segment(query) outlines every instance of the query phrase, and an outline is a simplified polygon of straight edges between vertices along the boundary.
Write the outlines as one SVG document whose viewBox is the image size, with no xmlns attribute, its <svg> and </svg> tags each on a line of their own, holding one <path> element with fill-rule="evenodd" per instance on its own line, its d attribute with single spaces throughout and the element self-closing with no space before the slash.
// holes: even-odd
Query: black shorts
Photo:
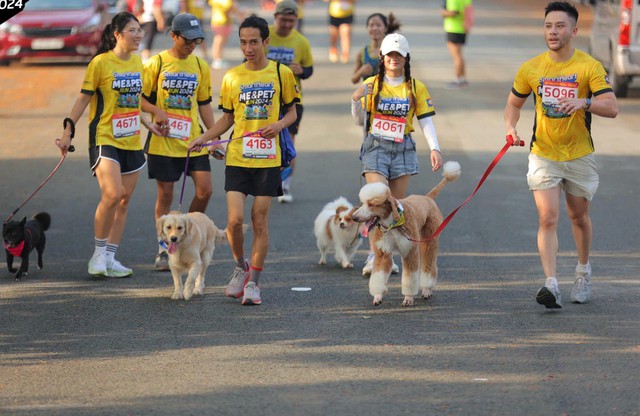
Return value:
<svg viewBox="0 0 640 416">
<path fill-rule="evenodd" d="M 143 150 L 125 150 L 107 145 L 103 145 L 99 146 L 92 146 L 89 148 L 90 164 L 94 177 L 95 175 L 95 170 L 101 158 L 105 158 L 114 161 L 119 164 L 122 175 L 136 172 L 140 170 L 145 166 L 146 162 L 145 156 Z"/>
<path fill-rule="evenodd" d="M 303 105 L 301 104 L 296 104 L 296 109 L 297 117 L 294 123 L 291 124 L 288 128 L 289 133 L 293 136 L 295 136 L 298 134 L 300 122 L 301 122 L 303 111 Z"/>
<path fill-rule="evenodd" d="M 447 41 L 455 44 L 459 44 L 464 45 L 466 42 L 466 34 L 464 33 L 452 33 L 448 32 L 447 31 L 446 36 Z"/>
<path fill-rule="evenodd" d="M 344 18 L 337 18 L 330 16 L 329 17 L 329 23 L 331 26 L 338 27 L 343 24 L 352 24 L 354 21 L 354 16 L 352 15 Z"/>
<path fill-rule="evenodd" d="M 184 172 L 185 168 L 186 157 L 172 157 L 148 154 L 148 175 L 149 179 L 155 179 L 162 182 L 175 182 L 179 180 Z M 211 167 L 209 159 L 209 155 L 200 155 L 189 158 L 188 170 L 187 175 L 194 171 L 211 171 Z"/>
<path fill-rule="evenodd" d="M 282 190 L 282 186 L 280 173 L 281 167 L 267 168 L 252 168 L 232 166 L 226 166 L 225 175 L 225 192 L 233 191 L 240 192 L 246 195 L 275 197 L 283 195 Z"/>
</svg>

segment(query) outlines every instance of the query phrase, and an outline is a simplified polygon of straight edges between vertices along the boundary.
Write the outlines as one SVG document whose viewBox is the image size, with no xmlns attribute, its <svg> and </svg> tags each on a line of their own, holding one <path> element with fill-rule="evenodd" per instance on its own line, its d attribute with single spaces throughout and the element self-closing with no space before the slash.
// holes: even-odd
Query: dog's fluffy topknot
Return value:
<svg viewBox="0 0 640 416">
<path fill-rule="evenodd" d="M 456 180 L 460 177 L 461 173 L 461 167 L 459 163 L 455 161 L 447 161 L 443 166 L 443 171 L 442 175 L 449 181 L 452 182 Z"/>
</svg>

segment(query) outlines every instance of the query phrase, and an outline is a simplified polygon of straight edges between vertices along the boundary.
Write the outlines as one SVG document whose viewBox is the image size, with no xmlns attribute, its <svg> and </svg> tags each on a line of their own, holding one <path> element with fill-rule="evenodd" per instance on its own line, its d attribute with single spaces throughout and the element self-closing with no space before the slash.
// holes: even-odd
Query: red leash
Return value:
<svg viewBox="0 0 640 416">
<path fill-rule="evenodd" d="M 20 209 L 26 205 L 32 198 L 51 178 L 57 171 L 65 160 L 67 152 L 64 152 L 60 160 L 56 166 L 46 179 L 42 182 L 30 196 L 19 206 L 15 209 L 12 213 L 5 221 L 5 223 L 8 223 Z M 71 151 L 71 149 L 68 150 Z"/>
<path fill-rule="evenodd" d="M 427 242 L 438 236 L 448 224 L 458 211 L 472 199 L 483 184 L 491 172 L 511 146 L 514 146 L 515 141 L 511 135 L 506 136 L 507 142 L 493 160 L 483 175 L 472 194 L 452 212 L 446 217 L 436 231 L 429 238 L 422 240 L 416 240 L 411 238 L 406 234 L 406 230 L 404 228 L 400 228 L 407 239 L 413 242 Z M 520 144 L 521 147 L 526 144 L 521 139 Z"/>
</svg>

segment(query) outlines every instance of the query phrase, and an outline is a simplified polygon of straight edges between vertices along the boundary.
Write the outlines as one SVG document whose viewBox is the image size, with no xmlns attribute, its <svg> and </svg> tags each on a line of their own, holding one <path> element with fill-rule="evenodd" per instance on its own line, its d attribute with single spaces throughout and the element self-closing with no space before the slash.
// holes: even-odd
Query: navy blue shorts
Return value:
<svg viewBox="0 0 640 416">
<path fill-rule="evenodd" d="M 414 175 L 419 172 L 416 145 L 411 136 L 405 134 L 403 142 L 398 143 L 369 134 L 364 140 L 362 148 L 362 173 L 374 172 L 382 175 L 389 180 L 395 179 L 402 176 L 409 175 Z"/>
</svg>

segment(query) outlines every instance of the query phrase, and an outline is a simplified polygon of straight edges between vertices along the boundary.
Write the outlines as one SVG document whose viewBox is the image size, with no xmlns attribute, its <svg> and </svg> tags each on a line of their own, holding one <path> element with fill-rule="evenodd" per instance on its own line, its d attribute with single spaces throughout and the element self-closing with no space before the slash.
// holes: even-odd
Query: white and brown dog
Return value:
<svg viewBox="0 0 640 416">
<path fill-rule="evenodd" d="M 340 197 L 326 204 L 315 220 L 314 225 L 314 233 L 316 238 L 317 246 L 320 252 L 321 256 L 318 264 L 326 264 L 326 254 L 329 249 L 333 248 L 336 260 L 344 269 L 353 268 L 351 261 L 362 241 L 359 234 L 359 228 L 362 225 L 352 220 L 352 215 L 355 209 L 351 203 L 344 197 Z"/>
<path fill-rule="evenodd" d="M 377 306 L 388 291 L 387 285 L 392 266 L 391 254 L 395 251 L 399 252 L 402 258 L 402 274 L 401 285 L 404 298 L 401 306 L 412 306 L 420 288 L 424 299 L 430 298 L 437 280 L 437 269 L 438 237 L 426 241 L 419 241 L 428 239 L 437 229 L 444 219 L 434 200 L 447 183 L 457 180 L 460 175 L 460 165 L 456 162 L 446 162 L 443 168 L 443 180 L 426 195 L 411 195 L 401 200 L 397 200 L 391 196 L 390 188 L 384 183 L 371 183 L 364 186 L 358 195 L 363 205 L 352 215 L 355 221 L 364 222 L 375 249 L 375 259 L 369 285 L 370 294 L 374 297 L 373 304 Z"/>
<path fill-rule="evenodd" d="M 226 231 L 218 229 L 213 221 L 203 213 L 195 212 L 184 214 L 174 211 L 159 218 L 156 223 L 158 238 L 166 243 L 169 256 L 169 264 L 174 283 L 174 291 L 170 299 L 183 299 L 188 300 L 194 295 L 202 295 L 204 291 L 206 271 L 210 263 L 216 244 L 227 241 Z M 189 273 L 183 287 L 182 277 L 184 273 Z"/>
</svg>

